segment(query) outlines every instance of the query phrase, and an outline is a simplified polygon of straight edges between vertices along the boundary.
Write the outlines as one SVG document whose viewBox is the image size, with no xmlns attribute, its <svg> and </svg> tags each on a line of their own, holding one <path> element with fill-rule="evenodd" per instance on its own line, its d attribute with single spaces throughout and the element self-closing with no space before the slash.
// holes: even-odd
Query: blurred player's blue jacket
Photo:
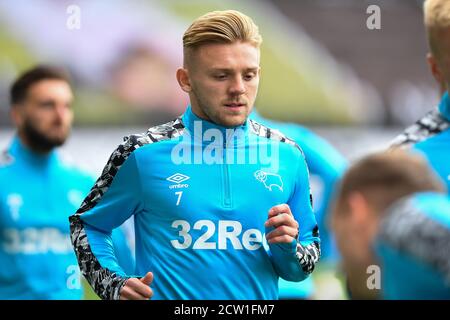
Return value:
<svg viewBox="0 0 450 320">
<path fill-rule="evenodd" d="M 381 273 L 381 290 L 383 299 L 450 299 L 450 199 L 445 195 L 433 193 L 419 193 L 401 200 L 392 207 L 382 221 L 375 246 L 375 251 L 380 261 Z"/>
<path fill-rule="evenodd" d="M 421 154 L 427 159 L 432 167 L 441 178 L 446 185 L 450 193 L 450 139 L 450 97 L 446 91 L 439 104 L 438 108 L 433 109 L 415 123 L 407 128 L 391 142 L 391 147 L 394 148 L 398 147 L 403 148 L 407 148 L 412 147 L 412 150 Z"/>
<path fill-rule="evenodd" d="M 16 136 L 10 146 L 0 157 L 0 299 L 80 299 L 83 295 L 78 264 L 70 241 L 68 217 L 77 209 L 93 184 L 92 177 L 64 163 L 54 150 L 47 155 L 36 154 L 23 145 Z M 121 250 L 117 254 L 122 257 L 124 268 L 132 269 L 131 250 L 126 246 L 123 231 L 116 230 L 114 234 L 116 250 Z"/>
<path fill-rule="evenodd" d="M 119 299 L 121 289 L 129 276 L 141 277 L 150 271 L 155 275 L 153 283 L 154 299 L 278 299 L 278 276 L 295 281 L 303 280 L 311 273 L 320 255 L 317 223 L 311 207 L 307 167 L 302 152 L 295 143 L 249 119 L 234 131 L 200 119 L 188 107 L 183 116 L 166 124 L 150 128 L 145 134 L 129 136 L 113 153 L 96 185 L 75 215 L 70 218 L 72 238 L 82 272 L 100 296 L 105 299 Z M 266 229 L 264 225 L 270 208 L 281 203 L 288 203 L 300 226 L 299 239 L 289 244 L 264 244 Z M 120 268 L 111 249 L 110 231 L 133 215 L 136 236 L 136 271 L 132 276 Z M 253 157 L 258 150 L 273 152 L 269 162 Z"/>
<path fill-rule="evenodd" d="M 430 164 L 446 185 L 450 194 L 450 127 L 444 130 L 435 132 L 435 133 L 424 140 L 415 144 L 414 149 L 419 151 L 426 157 Z M 447 91 L 443 96 L 439 106 L 439 111 L 442 117 L 448 122 L 450 122 L 450 99 Z"/>
<path fill-rule="evenodd" d="M 251 118 L 258 122 L 271 128 L 279 130 L 288 137 L 296 142 L 302 149 L 305 155 L 306 161 L 311 174 L 312 180 L 311 186 L 313 195 L 313 208 L 317 218 L 320 232 L 321 243 L 322 261 L 330 260 L 334 262 L 337 258 L 337 252 L 335 244 L 326 224 L 328 211 L 337 182 L 342 175 L 347 166 L 347 161 L 335 148 L 322 138 L 306 128 L 300 125 L 292 123 L 285 123 L 264 118 L 254 110 L 251 115 Z M 312 296 L 314 292 L 314 285 L 311 277 L 300 283 L 290 282 L 280 279 L 279 285 L 280 293 L 279 291 L 280 298 L 289 299 L 295 299 L 308 298 Z"/>
</svg>

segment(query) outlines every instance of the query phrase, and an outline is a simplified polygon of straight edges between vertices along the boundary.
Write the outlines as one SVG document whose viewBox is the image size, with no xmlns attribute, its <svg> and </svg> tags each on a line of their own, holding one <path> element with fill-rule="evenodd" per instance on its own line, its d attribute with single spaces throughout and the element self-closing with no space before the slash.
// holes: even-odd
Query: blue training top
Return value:
<svg viewBox="0 0 450 320">
<path fill-rule="evenodd" d="M 236 128 L 228 129 L 197 117 L 189 106 L 183 116 L 166 124 L 151 128 L 145 134 L 129 136 L 113 153 L 102 174 L 76 214 L 70 218 L 72 239 L 82 271 L 99 296 L 105 299 L 120 299 L 120 290 L 128 277 L 140 277 L 151 271 L 154 275 L 152 286 L 155 299 L 278 299 L 278 276 L 294 281 L 301 281 L 311 273 L 320 255 L 318 228 L 312 209 L 307 167 L 301 149 L 292 141 L 251 120 Z M 134 214 L 136 241 L 136 275 L 129 275 L 120 268 L 111 249 L 110 231 Z M 264 226 L 270 207 L 287 202 L 299 224 L 299 238 L 287 244 L 266 244 L 265 233 L 271 232 Z"/>
<path fill-rule="evenodd" d="M 450 299 L 450 200 L 447 195 L 432 193 L 418 193 L 401 200 L 391 207 L 381 224 L 375 247 L 375 251 L 381 263 L 381 290 L 383 299 Z"/>
<path fill-rule="evenodd" d="M 413 152 L 417 152 L 426 158 L 431 166 L 447 187 L 450 193 L 450 102 L 448 92 L 445 92 L 440 102 L 439 106 L 428 113 L 411 126 L 405 129 L 403 133 L 396 137 L 391 143 L 391 147 L 407 148 L 412 147 Z"/>
<path fill-rule="evenodd" d="M 0 157 L 0 265 L 0 299 L 80 299 L 83 295 L 80 279 L 80 272 L 70 239 L 68 217 L 75 212 L 94 183 L 91 176 L 61 161 L 55 150 L 46 155 L 37 154 L 22 144 L 19 138 L 15 136 L 10 147 Z M 114 241 L 115 249 L 121 258 L 121 265 L 130 271 L 133 265 L 132 255 L 124 237 L 124 232 L 117 228 L 114 232 Z"/>
<path fill-rule="evenodd" d="M 422 141 L 415 144 L 414 149 L 418 151 L 427 158 L 428 161 L 431 166 L 445 183 L 450 195 L 450 126 L 442 130 L 437 131 L 434 135 L 431 135 Z M 439 107 L 439 111 L 442 117 L 450 124 L 450 99 L 447 91 L 442 98 Z"/>
</svg>

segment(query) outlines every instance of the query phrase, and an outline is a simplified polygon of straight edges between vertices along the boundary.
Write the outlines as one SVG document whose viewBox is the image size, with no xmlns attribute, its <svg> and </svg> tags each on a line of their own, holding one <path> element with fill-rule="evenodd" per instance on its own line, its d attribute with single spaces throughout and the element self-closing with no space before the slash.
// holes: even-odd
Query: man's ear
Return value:
<svg viewBox="0 0 450 320">
<path fill-rule="evenodd" d="M 23 122 L 22 107 L 18 105 L 13 105 L 15 106 L 11 106 L 10 111 L 10 116 L 12 121 L 16 128 L 20 128 L 22 126 Z"/>
<path fill-rule="evenodd" d="M 437 61 L 433 54 L 428 52 L 427 57 L 427 61 L 432 74 L 435 79 L 438 83 L 440 87 L 441 93 L 443 94 L 446 89 L 446 85 L 444 77 L 441 71 Z"/>
<path fill-rule="evenodd" d="M 357 223 L 361 225 L 367 221 L 367 218 L 371 211 L 369 203 L 365 196 L 360 192 L 353 192 L 349 194 L 348 199 L 348 203 L 353 220 L 354 218 L 357 222 Z"/>
<path fill-rule="evenodd" d="M 180 87 L 183 91 L 187 93 L 191 92 L 192 88 L 190 83 L 189 74 L 188 70 L 184 68 L 179 68 L 176 73 L 176 77 Z"/>
</svg>

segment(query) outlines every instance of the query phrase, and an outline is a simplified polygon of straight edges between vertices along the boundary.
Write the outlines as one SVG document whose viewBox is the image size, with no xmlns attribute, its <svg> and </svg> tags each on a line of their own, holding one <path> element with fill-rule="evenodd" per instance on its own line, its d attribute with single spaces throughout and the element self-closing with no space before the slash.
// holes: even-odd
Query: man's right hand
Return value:
<svg viewBox="0 0 450 320">
<path fill-rule="evenodd" d="M 137 278 L 131 278 L 127 280 L 125 284 L 122 288 L 120 292 L 120 300 L 146 300 L 150 299 L 153 295 L 153 290 L 149 286 L 153 280 L 153 272 L 148 272 L 145 276 L 139 279 Z"/>
</svg>

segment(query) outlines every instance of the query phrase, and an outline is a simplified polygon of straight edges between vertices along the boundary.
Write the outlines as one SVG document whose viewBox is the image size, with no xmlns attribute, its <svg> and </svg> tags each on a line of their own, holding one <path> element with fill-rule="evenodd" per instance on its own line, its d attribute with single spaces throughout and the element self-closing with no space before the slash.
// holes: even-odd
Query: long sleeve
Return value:
<svg viewBox="0 0 450 320">
<path fill-rule="evenodd" d="M 101 175 L 77 212 L 70 217 L 71 233 L 71 238 L 81 271 L 96 293 L 103 299 L 118 299 L 120 290 L 129 277 L 121 268 L 115 255 L 112 237 L 112 230 L 120 225 L 132 215 L 143 210 L 141 189 L 134 151 L 138 146 L 132 138 L 117 148 L 111 156 Z"/>
<path fill-rule="evenodd" d="M 112 240 L 114 248 L 115 255 L 119 264 L 126 274 L 131 275 L 129 274 L 134 274 L 135 270 L 135 257 L 131 247 L 126 232 L 125 234 L 124 225 L 117 228 L 112 231 Z M 127 222 L 123 223 L 127 225 Z"/>
<path fill-rule="evenodd" d="M 270 248 L 273 264 L 280 277 L 289 281 L 303 281 L 313 270 L 320 257 L 320 243 L 318 227 L 312 208 L 312 201 L 309 183 L 308 170 L 303 154 L 297 158 L 297 169 L 295 190 L 288 204 L 293 214 L 295 219 L 299 224 L 299 231 L 298 238 L 294 240 L 289 244 L 269 244 Z M 267 233 L 272 230 L 266 230 Z"/>
</svg>

